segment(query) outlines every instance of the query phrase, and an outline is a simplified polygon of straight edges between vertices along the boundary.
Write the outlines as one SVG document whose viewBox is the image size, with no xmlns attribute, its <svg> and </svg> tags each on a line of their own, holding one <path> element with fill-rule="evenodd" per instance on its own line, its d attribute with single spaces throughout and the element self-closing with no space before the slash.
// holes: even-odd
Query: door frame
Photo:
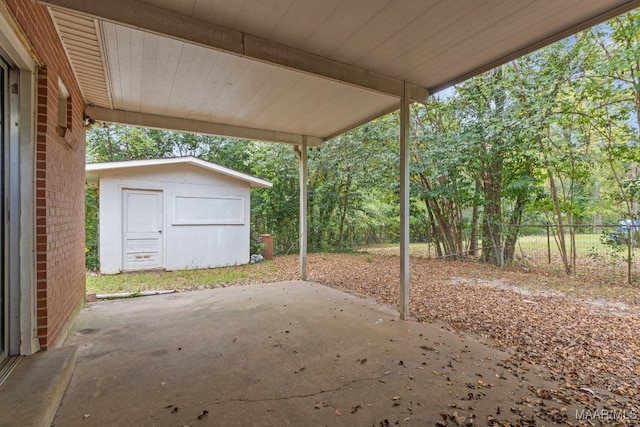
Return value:
<svg viewBox="0 0 640 427">
<path fill-rule="evenodd" d="M 10 97 L 10 92 L 9 65 L 0 55 L 0 103 L 1 101 L 0 112 L 2 115 L 0 134 L 0 363 L 7 359 L 10 353 L 10 348 L 9 344 L 10 332 L 9 328 L 11 315 L 13 308 L 10 299 L 13 295 L 9 288 L 7 266 L 7 257 L 9 248 L 7 243 L 6 200 L 7 188 L 6 181 L 6 155 L 11 142 L 10 127 L 11 102 Z"/>
<path fill-rule="evenodd" d="M 165 234 L 166 227 L 165 192 L 163 188 L 144 188 L 132 186 L 120 186 L 121 221 L 120 246 L 121 255 L 120 259 L 121 267 L 121 271 L 137 271 L 135 270 L 125 270 L 125 264 L 126 252 L 125 248 L 126 244 L 126 218 L 128 205 L 125 199 L 125 195 L 127 191 L 158 194 L 160 203 L 159 210 L 159 222 L 161 227 L 159 239 L 160 247 L 159 251 L 160 263 L 158 267 L 149 270 L 160 270 L 165 269 L 166 262 L 165 259 Z"/>
<path fill-rule="evenodd" d="M 37 329 L 37 300 L 35 242 L 35 178 L 37 79 L 37 64 L 29 49 L 24 44 L 26 37 L 4 1 L 0 3 L 0 57 L 9 65 L 9 112 L 10 116 L 8 140 L 4 152 L 5 158 L 4 185 L 6 205 L 5 242 L 5 253 L 4 260 L 5 282 L 8 292 L 8 355 L 30 355 L 40 350 Z"/>
</svg>

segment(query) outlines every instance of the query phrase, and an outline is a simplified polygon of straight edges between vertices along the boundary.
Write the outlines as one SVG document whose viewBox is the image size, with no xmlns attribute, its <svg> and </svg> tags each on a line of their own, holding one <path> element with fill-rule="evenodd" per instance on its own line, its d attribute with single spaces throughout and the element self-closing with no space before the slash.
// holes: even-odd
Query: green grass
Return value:
<svg viewBox="0 0 640 427">
<path fill-rule="evenodd" d="M 592 248 L 599 252 L 610 252 L 613 246 L 602 243 L 600 234 L 576 234 L 575 239 L 576 247 L 582 250 L 591 250 Z M 547 240 L 546 235 L 535 235 L 533 236 L 523 236 L 518 239 L 519 244 L 523 249 L 538 250 L 547 250 Z M 551 251 L 557 250 L 557 243 L 553 236 L 550 236 Z M 566 234 L 565 239 L 568 246 L 570 241 L 570 236 Z"/>
<path fill-rule="evenodd" d="M 600 234 L 577 234 L 575 237 L 576 247 L 578 254 L 583 255 L 594 252 L 604 255 L 612 254 L 616 248 L 612 245 L 602 243 Z M 547 254 L 547 240 L 546 235 L 531 235 L 519 237 L 518 242 L 517 253 L 521 250 L 526 254 L 532 252 L 539 254 Z M 362 249 L 367 252 L 388 255 L 395 255 L 399 254 L 399 245 L 391 243 L 368 246 Z M 410 243 L 410 252 L 412 256 L 435 256 L 433 244 L 425 243 Z M 553 236 L 550 236 L 550 247 L 552 254 L 556 254 L 558 251 L 556 242 Z M 569 235 L 566 235 L 566 240 L 567 248 L 569 247 L 570 239 Z M 620 248 L 626 251 L 626 246 Z M 482 242 L 479 242 L 479 246 L 482 247 Z"/>
<path fill-rule="evenodd" d="M 390 256 L 399 256 L 400 252 L 399 245 L 398 243 L 391 243 L 387 244 L 382 244 L 370 245 L 359 249 L 359 252 L 363 252 L 372 254 Z M 425 258 L 430 257 L 435 257 L 435 251 L 433 244 L 425 243 L 410 243 L 409 248 L 410 256 L 415 257 L 421 257 Z"/>
<path fill-rule="evenodd" d="M 146 290 L 195 289 L 199 287 L 212 288 L 217 287 L 222 284 L 245 282 L 252 280 L 258 280 L 269 276 L 270 271 L 275 273 L 276 267 L 267 262 L 254 265 L 208 269 L 161 272 L 147 272 L 125 273 L 113 275 L 87 275 L 86 287 L 87 293 L 106 294 L 125 292 L 141 292 Z"/>
</svg>

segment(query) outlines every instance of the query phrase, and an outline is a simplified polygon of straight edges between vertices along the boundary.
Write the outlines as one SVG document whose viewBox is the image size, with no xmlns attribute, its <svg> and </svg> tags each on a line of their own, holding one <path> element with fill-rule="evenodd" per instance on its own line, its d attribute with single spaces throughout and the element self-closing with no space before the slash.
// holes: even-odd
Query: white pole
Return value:
<svg viewBox="0 0 640 427">
<path fill-rule="evenodd" d="M 409 179 L 409 166 L 410 162 L 409 147 L 409 124 L 410 116 L 408 87 L 405 81 L 405 87 L 404 96 L 401 100 L 400 111 L 400 288 L 399 303 L 400 319 L 405 320 L 410 316 L 409 307 L 409 291 L 410 287 L 409 272 L 409 240 L 410 236 L 409 217 L 410 194 Z"/>
<path fill-rule="evenodd" d="M 303 142 L 300 148 L 299 162 L 300 200 L 299 205 L 300 209 L 299 216 L 299 240 L 300 262 L 299 266 L 300 274 L 300 279 L 304 281 L 307 279 L 307 144 L 306 137 L 303 137 Z"/>
</svg>

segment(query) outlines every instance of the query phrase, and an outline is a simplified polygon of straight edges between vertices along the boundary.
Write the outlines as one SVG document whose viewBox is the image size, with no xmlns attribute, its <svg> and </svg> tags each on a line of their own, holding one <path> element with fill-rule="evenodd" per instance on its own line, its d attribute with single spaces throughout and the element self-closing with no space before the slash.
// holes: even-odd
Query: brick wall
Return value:
<svg viewBox="0 0 640 427">
<path fill-rule="evenodd" d="M 84 102 L 63 48 L 47 9 L 28 0 L 5 0 L 29 40 L 42 65 L 38 71 L 38 79 L 36 161 L 36 232 L 38 333 L 41 347 L 46 350 L 54 345 L 78 306 L 83 304 L 85 291 L 84 238 L 84 208 L 85 130 L 83 124 Z M 58 98 L 60 80 L 69 94 L 67 109 L 68 117 L 66 134 L 58 127 Z"/>
</svg>

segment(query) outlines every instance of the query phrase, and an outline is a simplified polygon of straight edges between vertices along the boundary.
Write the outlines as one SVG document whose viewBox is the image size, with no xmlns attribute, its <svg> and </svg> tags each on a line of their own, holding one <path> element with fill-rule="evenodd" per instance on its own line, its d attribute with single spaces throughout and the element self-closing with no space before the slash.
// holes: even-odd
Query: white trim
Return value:
<svg viewBox="0 0 640 427">
<path fill-rule="evenodd" d="M 294 144 L 300 144 L 303 138 L 307 137 L 309 145 L 320 146 L 324 142 L 324 138 L 269 130 L 194 120 L 175 117 L 169 117 L 124 110 L 112 110 L 95 106 L 88 106 L 85 110 L 86 115 L 97 121 L 130 125 L 148 128 L 181 131 L 192 133 L 226 136 L 254 140 Z"/>
<path fill-rule="evenodd" d="M 35 72 L 37 64 L 34 58 L 36 53 L 30 54 L 29 49 L 25 47 L 26 38 L 18 35 L 16 31 L 19 27 L 4 1 L 0 1 L 0 45 L 11 62 L 20 69 L 27 69 Z"/>
<path fill-rule="evenodd" d="M 35 72 L 27 70 L 20 70 L 20 138 L 20 191 L 20 260 L 21 304 L 21 339 L 20 354 L 29 355 L 39 351 L 40 347 L 37 332 L 37 300 L 35 243 L 35 195 L 36 111 L 37 85 Z"/>
<path fill-rule="evenodd" d="M 12 78 L 11 68 L 0 55 L 0 82 L 2 86 L 0 90 L 0 112 L 2 113 L 0 135 L 2 136 L 0 148 L 0 197 L 2 197 L 0 217 L 0 245 L 2 256 L 0 260 L 0 284 L 0 364 L 13 354 L 14 341 L 16 337 L 14 316 L 19 314 L 19 310 L 16 304 L 19 293 L 15 292 L 16 288 L 13 274 L 11 274 L 11 267 L 15 266 L 11 242 L 14 233 L 9 233 L 9 211 L 12 207 L 9 202 L 11 174 L 13 170 L 8 168 L 11 163 L 9 148 L 15 143 L 16 131 L 11 115 L 15 110 L 14 102 L 16 97 L 11 94 Z"/>
<path fill-rule="evenodd" d="M 93 19 L 97 38 L 98 45 L 100 50 L 103 54 L 100 55 L 102 62 L 103 70 L 107 88 L 106 92 L 108 99 L 108 104 L 111 109 L 113 109 L 113 99 L 112 92 L 113 94 L 112 81 L 108 57 L 105 53 L 105 45 L 106 43 L 104 39 L 103 25 L 97 19 Z"/>
<path fill-rule="evenodd" d="M 9 255 L 11 270 L 9 284 L 19 295 L 17 302 L 17 313 L 13 313 L 14 319 L 17 314 L 18 324 L 14 326 L 18 337 L 14 337 L 10 352 L 14 354 L 30 355 L 40 350 L 37 332 L 37 292 L 35 276 L 36 267 L 35 246 L 35 176 L 36 104 L 37 100 L 36 77 L 37 57 L 4 2 L 0 2 L 0 50 L 17 70 L 13 83 L 18 84 L 17 108 L 12 127 L 13 136 L 9 149 L 9 191 L 7 195 L 12 202 L 9 235 L 15 251 Z"/>
<path fill-rule="evenodd" d="M 58 98 L 62 98 L 66 99 L 70 96 L 68 91 L 61 78 L 59 76 L 58 81 L 58 89 L 59 93 L 58 94 Z"/>
<path fill-rule="evenodd" d="M 171 226 L 196 225 L 245 225 L 245 209 L 246 201 L 244 196 L 213 196 L 197 194 L 172 194 L 172 215 Z M 179 199 L 188 199 L 209 200 L 216 201 L 220 200 L 229 201 L 239 201 L 241 205 L 239 218 L 233 219 L 201 218 L 196 219 L 182 218 L 179 215 Z"/>
<path fill-rule="evenodd" d="M 8 133 L 3 150 L 3 177 L 5 205 L 4 253 L 5 283 L 9 290 L 9 355 L 15 355 L 19 354 L 21 338 L 21 287 L 20 266 L 21 262 L 20 253 L 20 206 L 21 196 L 19 188 L 20 184 L 20 91 L 14 93 L 13 88 L 18 86 L 20 82 L 20 71 L 11 67 L 8 72 L 10 90 L 8 94 L 9 99 L 8 124 Z"/>
<path fill-rule="evenodd" d="M 139 168 L 175 164 L 189 164 L 200 167 L 204 169 L 249 183 L 252 188 L 269 188 L 273 185 L 271 182 L 258 178 L 212 163 L 191 156 L 185 157 L 168 158 L 145 160 L 137 160 L 116 162 L 96 163 L 86 165 L 86 178 L 91 179 L 101 174 L 99 172 L 123 169 Z"/>
<path fill-rule="evenodd" d="M 11 129 L 9 137 L 7 162 L 8 174 L 9 223 L 7 237 L 10 242 L 9 265 L 9 279 L 7 284 L 13 291 L 13 305 L 13 323 L 10 334 L 10 354 L 30 355 L 40 350 L 37 331 L 37 291 L 35 277 L 36 264 L 35 255 L 35 169 L 36 111 L 36 62 L 23 42 L 24 37 L 18 34 L 19 28 L 4 2 L 0 2 L 0 49 L 16 69 L 10 82 L 18 86 L 18 93 L 11 94 L 12 99 L 11 104 L 16 109 L 12 112 Z"/>
</svg>

